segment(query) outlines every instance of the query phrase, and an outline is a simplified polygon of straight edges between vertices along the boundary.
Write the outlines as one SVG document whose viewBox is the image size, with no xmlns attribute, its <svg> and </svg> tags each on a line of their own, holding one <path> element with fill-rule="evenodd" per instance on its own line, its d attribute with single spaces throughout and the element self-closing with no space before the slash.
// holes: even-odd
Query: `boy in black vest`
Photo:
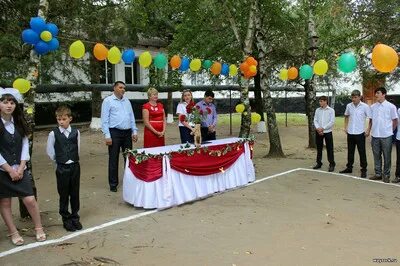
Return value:
<svg viewBox="0 0 400 266">
<path fill-rule="evenodd" d="M 49 133 L 47 144 L 47 154 L 57 165 L 56 172 L 57 184 L 57 188 L 59 195 L 59 212 L 62 217 L 64 228 L 68 231 L 82 230 L 82 225 L 79 220 L 78 212 L 80 207 L 79 197 L 80 181 L 80 166 L 79 161 L 80 139 L 80 131 L 69 125 L 72 120 L 71 109 L 65 106 L 61 106 L 55 112 L 58 124 L 58 127 Z M 69 211 L 69 201 L 71 205 L 71 214 Z"/>
</svg>

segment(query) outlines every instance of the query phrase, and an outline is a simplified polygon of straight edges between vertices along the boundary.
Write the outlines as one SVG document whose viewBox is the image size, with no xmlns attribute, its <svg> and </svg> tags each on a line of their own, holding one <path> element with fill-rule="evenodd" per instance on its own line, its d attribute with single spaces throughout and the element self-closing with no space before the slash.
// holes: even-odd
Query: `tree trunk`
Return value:
<svg viewBox="0 0 400 266">
<path fill-rule="evenodd" d="M 243 87 L 242 86 L 240 99 L 242 104 L 244 104 L 246 110 L 242 113 L 241 118 L 241 127 L 239 135 L 239 137 L 245 138 L 249 137 L 250 133 L 251 123 L 251 109 L 249 101 L 248 92 L 248 84 L 245 84 L 247 85 Z"/>
<path fill-rule="evenodd" d="M 172 91 L 168 91 L 167 106 L 166 110 L 167 112 L 167 123 L 173 123 L 173 93 Z"/>
<path fill-rule="evenodd" d="M 92 116 L 91 114 L 92 120 L 90 126 L 91 129 L 97 130 L 101 128 L 101 106 L 102 102 L 101 91 L 100 91 L 96 89 L 92 89 L 91 94 L 91 106 Z M 91 57 L 90 60 L 89 70 L 90 80 L 92 84 L 100 84 L 100 76 L 102 71 L 101 68 L 101 64 L 104 64 L 104 61 L 98 62 L 95 58 Z"/>
<path fill-rule="evenodd" d="M 254 78 L 254 88 L 255 106 L 255 110 L 261 117 L 261 121 L 265 121 L 264 114 L 264 110 L 263 105 L 264 107 L 262 95 L 261 86 L 260 72 L 258 72 L 256 76 Z"/>
<path fill-rule="evenodd" d="M 260 87 L 263 94 L 264 105 L 264 109 L 267 115 L 267 125 L 268 129 L 269 139 L 270 148 L 267 157 L 285 157 L 283 152 L 280 138 L 279 131 L 277 124 L 275 112 L 272 101 L 270 90 L 268 84 L 269 70 L 268 72 L 267 49 L 268 45 L 266 43 L 267 35 L 263 27 L 262 16 L 258 4 L 257 7 L 257 14 L 255 17 L 255 41 L 258 52 L 259 63 L 260 83 Z"/>
<path fill-rule="evenodd" d="M 30 66 L 28 71 L 27 80 L 29 80 L 31 84 L 31 88 L 29 92 L 25 94 L 24 101 L 24 115 L 26 119 L 32 133 L 28 136 L 29 144 L 29 153 L 31 158 L 32 156 L 33 142 L 35 126 L 35 89 L 37 85 L 39 73 L 38 71 L 40 62 L 39 58 L 36 54 L 32 49 L 30 53 L 30 60 L 29 62 Z M 47 14 L 48 12 L 49 4 L 47 0 L 39 0 L 38 16 L 46 19 Z M 32 185 L 34 193 L 35 198 L 37 199 L 37 191 L 34 180 L 33 173 L 32 162 L 31 164 L 32 158 L 27 162 L 27 169 L 32 175 Z M 19 200 L 19 206 L 20 214 L 21 218 L 25 218 L 30 217 L 29 213 L 26 208 L 20 197 Z"/>
</svg>

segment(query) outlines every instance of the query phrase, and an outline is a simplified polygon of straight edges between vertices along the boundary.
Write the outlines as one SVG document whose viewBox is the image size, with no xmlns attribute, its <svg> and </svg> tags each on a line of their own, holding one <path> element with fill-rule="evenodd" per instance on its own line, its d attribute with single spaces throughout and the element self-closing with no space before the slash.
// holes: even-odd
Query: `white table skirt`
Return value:
<svg viewBox="0 0 400 266">
<path fill-rule="evenodd" d="M 136 207 L 142 207 L 147 209 L 160 208 L 166 208 L 205 197 L 211 194 L 244 185 L 255 180 L 255 173 L 253 163 L 250 157 L 249 143 L 245 143 L 245 152 L 238 158 L 236 162 L 223 172 L 204 176 L 196 176 L 184 174 L 175 170 L 171 169 L 168 156 L 163 156 L 163 174 L 161 178 L 152 182 L 145 182 L 135 177 L 129 167 L 129 160 L 127 160 L 124 173 L 123 186 L 123 199 Z M 231 139 L 219 140 L 218 143 L 214 142 L 209 145 L 214 145 L 226 143 L 235 143 L 236 138 Z M 151 153 L 155 153 L 153 149 Z"/>
</svg>

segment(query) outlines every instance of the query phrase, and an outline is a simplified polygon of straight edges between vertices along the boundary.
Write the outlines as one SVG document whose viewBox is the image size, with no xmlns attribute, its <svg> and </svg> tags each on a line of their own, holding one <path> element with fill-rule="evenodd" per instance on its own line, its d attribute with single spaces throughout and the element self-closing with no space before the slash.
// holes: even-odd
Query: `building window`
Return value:
<svg viewBox="0 0 400 266">
<path fill-rule="evenodd" d="M 102 73 L 100 76 L 100 83 L 105 84 L 113 84 L 115 81 L 115 66 L 110 63 L 106 62 L 108 61 L 106 59 L 105 61 L 101 63 L 101 69 L 100 73 Z M 107 66 L 107 70 L 106 72 L 106 68 Z"/>
<path fill-rule="evenodd" d="M 125 67 L 125 83 L 128 84 L 140 84 L 140 66 L 138 61 L 138 57 L 136 57 L 135 61 L 131 64 L 126 64 Z"/>
<path fill-rule="evenodd" d="M 134 77 L 133 69 L 133 65 L 131 64 L 126 64 L 125 67 L 125 83 L 128 84 L 134 84 L 133 81 L 133 75 Z"/>
</svg>

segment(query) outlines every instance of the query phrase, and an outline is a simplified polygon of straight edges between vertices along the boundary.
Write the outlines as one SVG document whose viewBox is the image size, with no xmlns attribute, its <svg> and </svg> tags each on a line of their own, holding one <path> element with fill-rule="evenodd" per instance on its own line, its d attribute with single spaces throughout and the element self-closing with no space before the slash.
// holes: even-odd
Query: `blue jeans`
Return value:
<svg viewBox="0 0 400 266">
<path fill-rule="evenodd" d="M 372 137 L 372 141 L 371 142 L 374 160 L 375 174 L 377 176 L 381 176 L 382 174 L 382 155 L 383 153 L 384 164 L 383 175 L 386 177 L 390 177 L 391 162 L 392 142 L 392 136 L 388 136 L 390 137 L 382 138 L 378 138 Z"/>
</svg>

